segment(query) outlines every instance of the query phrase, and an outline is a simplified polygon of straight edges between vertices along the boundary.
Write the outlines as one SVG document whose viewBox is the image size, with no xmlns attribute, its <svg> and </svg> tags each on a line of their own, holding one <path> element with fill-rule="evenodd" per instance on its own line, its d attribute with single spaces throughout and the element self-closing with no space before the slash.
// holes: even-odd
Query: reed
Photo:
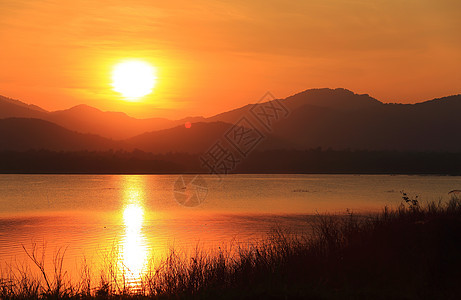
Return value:
<svg viewBox="0 0 461 300">
<path fill-rule="evenodd" d="M 447 203 L 433 202 L 423 205 L 404 194 L 404 202 L 400 207 L 393 209 L 386 207 L 379 213 L 371 215 L 357 215 L 350 213 L 343 215 L 317 215 L 314 219 L 310 232 L 305 234 L 291 234 L 276 227 L 265 239 L 250 245 L 235 243 L 213 250 L 206 251 L 198 246 L 189 255 L 173 248 L 165 259 L 160 261 L 151 260 L 142 276 L 136 284 L 129 281 L 120 270 L 116 254 L 108 255 L 99 278 L 86 259 L 82 259 L 80 280 L 72 281 L 62 267 L 66 249 L 59 249 L 55 252 L 51 272 L 46 268 L 44 255 L 35 244 L 31 250 L 24 249 L 34 264 L 15 265 L 3 264 L 0 275 L 0 299 L 113 299 L 144 298 L 163 299 L 168 298 L 181 299 L 198 298 L 211 299 L 222 298 L 233 299 L 238 298 L 253 299 L 265 298 L 366 299 L 432 299 L 436 298 L 457 299 L 461 296 L 460 282 L 461 278 L 461 201 L 455 197 Z M 38 273 L 31 270 L 32 265 L 38 269 Z"/>
</svg>

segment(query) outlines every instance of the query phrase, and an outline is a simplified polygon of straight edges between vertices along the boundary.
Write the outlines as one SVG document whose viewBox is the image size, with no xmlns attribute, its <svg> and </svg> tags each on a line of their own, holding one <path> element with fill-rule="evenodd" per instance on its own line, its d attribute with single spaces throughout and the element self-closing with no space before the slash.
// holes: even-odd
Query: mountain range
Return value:
<svg viewBox="0 0 461 300">
<path fill-rule="evenodd" d="M 320 147 L 337 149 L 417 151 L 455 152 L 461 151 L 460 129 L 461 95 L 455 95 L 413 104 L 395 104 L 383 103 L 367 95 L 361 95 L 345 89 L 308 89 L 307 90 L 283 99 L 272 99 L 256 104 L 251 104 L 207 118 L 201 117 L 193 117 L 175 120 L 159 118 L 137 119 L 120 112 L 104 112 L 86 105 L 79 105 L 66 110 L 49 112 L 37 106 L 24 103 L 20 101 L 0 96 L 0 150 L 15 150 L 44 149 L 58 151 L 100 150 L 117 149 L 129 150 L 137 149 L 154 153 L 180 152 L 195 153 L 204 153 L 218 141 L 224 145 L 230 147 L 229 137 L 238 132 L 248 132 L 252 130 L 253 136 L 248 141 L 256 141 L 254 147 L 260 150 L 291 149 L 300 150 Z M 187 122 L 191 123 L 190 129 L 183 126 Z"/>
</svg>

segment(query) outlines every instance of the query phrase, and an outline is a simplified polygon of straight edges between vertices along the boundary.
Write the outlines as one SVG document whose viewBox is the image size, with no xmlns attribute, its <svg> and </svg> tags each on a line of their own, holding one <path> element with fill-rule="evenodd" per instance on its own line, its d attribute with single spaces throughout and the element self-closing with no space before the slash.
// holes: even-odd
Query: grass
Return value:
<svg viewBox="0 0 461 300">
<path fill-rule="evenodd" d="M 303 235 L 291 235 L 281 230 L 274 230 L 266 239 L 251 246 L 236 246 L 207 252 L 197 247 L 192 254 L 186 255 L 172 249 L 165 260 L 151 263 L 137 285 L 132 285 L 119 269 L 117 262 L 108 257 L 105 267 L 99 276 L 95 276 L 88 262 L 82 261 L 80 280 L 72 282 L 62 268 L 65 251 L 61 250 L 55 253 L 52 272 L 45 268 L 43 255 L 39 255 L 38 246 L 26 251 L 39 273 L 30 271 L 31 265 L 4 268 L 0 276 L 0 299 L 27 299 L 31 298 L 56 299 L 62 298 L 77 299 L 126 299 L 130 298 L 179 299 L 237 299 L 445 299 L 461 299 L 461 201 L 455 198 L 447 203 L 430 203 L 421 207 L 417 200 L 403 194 L 404 204 L 394 209 L 384 208 L 382 212 L 368 217 L 349 213 L 345 215 L 318 215 L 312 226 L 312 233 Z"/>
</svg>

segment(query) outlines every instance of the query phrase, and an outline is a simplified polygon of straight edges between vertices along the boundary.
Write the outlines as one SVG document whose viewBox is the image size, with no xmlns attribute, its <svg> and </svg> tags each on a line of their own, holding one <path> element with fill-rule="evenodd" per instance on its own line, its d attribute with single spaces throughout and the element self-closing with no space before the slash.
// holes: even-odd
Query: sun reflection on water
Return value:
<svg viewBox="0 0 461 300">
<path fill-rule="evenodd" d="M 120 260 L 121 264 L 120 269 L 127 283 L 133 287 L 136 287 L 140 280 L 147 263 L 148 253 L 146 238 L 143 232 L 144 220 L 144 200 L 145 182 L 143 177 L 139 176 L 125 176 L 123 183 L 123 201 L 124 206 L 123 211 L 124 233 L 123 239 L 121 242 Z"/>
</svg>

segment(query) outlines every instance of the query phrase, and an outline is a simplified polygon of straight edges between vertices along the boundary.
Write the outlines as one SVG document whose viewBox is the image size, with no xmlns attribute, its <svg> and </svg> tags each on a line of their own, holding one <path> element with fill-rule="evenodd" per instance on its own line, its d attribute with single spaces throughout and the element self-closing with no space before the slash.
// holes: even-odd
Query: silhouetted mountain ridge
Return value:
<svg viewBox="0 0 461 300">
<path fill-rule="evenodd" d="M 0 150 L 5 150 L 24 151 L 32 149 L 43 149 L 59 151 L 74 151 L 83 150 L 98 151 L 123 148 L 130 149 L 129 146 L 121 142 L 115 142 L 95 135 L 73 132 L 48 121 L 38 119 L 22 118 L 8 118 L 6 119 L 0 119 Z"/>
<path fill-rule="evenodd" d="M 47 113 L 33 105 L 29 105 L 24 103 L 17 100 L 11 99 L 6 97 L 0 96 L 0 118 L 18 117 L 29 118 L 42 118 Z"/>
<path fill-rule="evenodd" d="M 0 95 L 0 102 L 9 103 L 18 106 L 30 109 L 31 110 L 39 111 L 41 112 L 45 112 L 47 111 L 38 106 L 31 104 L 27 104 L 21 101 L 14 99 L 6 97 Z"/>
<path fill-rule="evenodd" d="M 125 137 L 124 141 L 116 142 L 105 139 L 98 141 L 99 145 L 108 145 L 112 148 L 135 148 L 154 153 L 179 152 L 199 153 L 208 150 L 217 140 L 223 140 L 225 133 L 239 120 L 244 116 L 249 116 L 253 123 L 264 135 L 264 139 L 258 145 L 257 150 L 284 149 L 294 149 L 301 150 L 319 147 L 337 149 L 420 151 L 461 151 L 461 140 L 457 138 L 461 127 L 459 120 L 461 109 L 461 94 L 430 100 L 415 104 L 385 104 L 365 94 L 359 95 L 345 89 L 310 89 L 286 98 L 273 100 L 275 104 L 282 105 L 288 110 L 288 116 L 274 122 L 269 131 L 261 126 L 251 115 L 250 109 L 256 107 L 260 108 L 271 104 L 270 101 L 256 104 L 251 104 L 207 118 L 188 118 L 174 121 L 160 118 L 144 119 L 133 118 L 123 113 L 111 112 L 103 112 L 88 105 L 79 105 L 67 110 L 48 112 L 29 106 L 0 98 L 0 119 L 11 113 L 24 118 L 35 118 L 47 120 L 70 130 L 58 132 L 65 141 L 65 133 L 76 137 L 74 131 L 112 137 Z M 31 139 L 28 145 L 22 144 L 23 149 L 31 148 L 58 149 L 58 145 L 50 140 L 57 129 L 39 125 L 40 132 L 34 132 L 51 143 L 52 147 L 36 139 Z M 16 128 L 0 123 L 1 130 L 5 133 L 10 130 L 10 136 L 14 136 Z M 183 127 L 186 120 L 193 123 L 190 129 Z M 2 148 L 8 150 L 8 142 L 4 142 Z M 65 142 L 66 150 L 72 144 Z M 26 134 L 24 126 L 22 134 Z"/>
<path fill-rule="evenodd" d="M 353 111 L 373 107 L 378 107 L 383 105 L 383 103 L 371 97 L 367 94 L 356 94 L 349 90 L 342 88 L 333 89 L 323 88 L 321 89 L 309 89 L 284 99 L 287 106 L 291 109 L 296 109 L 306 105 L 315 106 L 334 109 L 337 110 Z"/>
<path fill-rule="evenodd" d="M 24 103 L 20 101 L 0 96 L 0 118 L 35 118 L 49 121 L 61 126 L 72 131 L 95 134 L 112 139 L 121 140 L 135 136 L 146 132 L 174 127 L 183 124 L 187 121 L 194 122 L 203 120 L 203 117 L 190 117 L 177 120 L 171 120 L 163 118 L 158 118 L 140 119 L 134 118 L 122 112 L 105 112 L 93 107 L 83 104 L 75 106 L 69 109 L 49 112 L 37 106 Z"/>
</svg>

